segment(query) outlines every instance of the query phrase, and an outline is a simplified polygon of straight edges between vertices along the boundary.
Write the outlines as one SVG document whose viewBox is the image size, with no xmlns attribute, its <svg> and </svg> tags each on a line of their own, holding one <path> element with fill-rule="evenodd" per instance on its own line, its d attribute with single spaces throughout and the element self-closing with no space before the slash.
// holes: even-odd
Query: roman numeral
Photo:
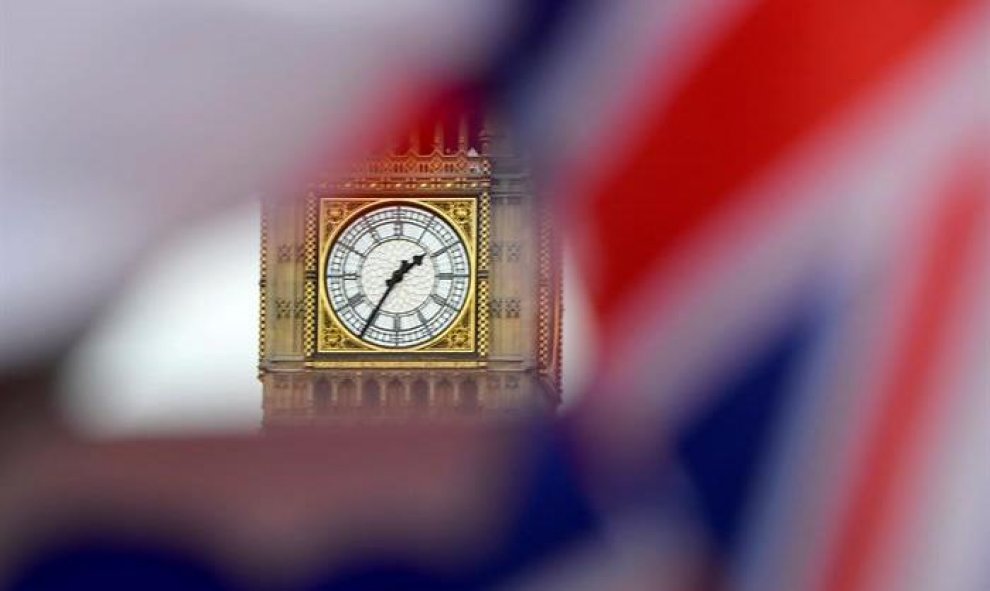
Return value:
<svg viewBox="0 0 990 591">
<path fill-rule="evenodd" d="M 421 242 L 422 240 L 429 231 L 436 221 L 436 218 L 432 218 L 429 222 L 424 228 L 420 236 L 417 240 L 417 242 Z"/>
<path fill-rule="evenodd" d="M 454 309 L 454 306 L 447 300 L 434 293 L 435 294 L 431 294 L 431 298 L 437 303 L 442 306 L 449 307 L 447 308 Z"/>
<path fill-rule="evenodd" d="M 445 272 L 443 273 L 437 273 L 435 278 L 442 280 L 452 280 L 456 278 L 467 278 L 467 274 L 459 273 Z"/>
<path fill-rule="evenodd" d="M 354 307 L 361 302 L 363 298 L 363 294 L 358 294 L 349 298 L 347 302 L 348 306 Z"/>
<path fill-rule="evenodd" d="M 375 241 L 379 241 L 381 238 L 377 230 L 372 224 L 368 218 L 363 218 L 362 220 L 369 233 L 371 234 Z"/>
<path fill-rule="evenodd" d="M 339 244 L 346 249 L 364 259 L 364 255 L 349 244 L 348 244 L 344 242 L 340 242 Z"/>
<path fill-rule="evenodd" d="M 452 245 L 447 245 L 442 248 L 434 252 L 430 255 L 433 258 L 435 258 L 447 251 Z"/>
</svg>

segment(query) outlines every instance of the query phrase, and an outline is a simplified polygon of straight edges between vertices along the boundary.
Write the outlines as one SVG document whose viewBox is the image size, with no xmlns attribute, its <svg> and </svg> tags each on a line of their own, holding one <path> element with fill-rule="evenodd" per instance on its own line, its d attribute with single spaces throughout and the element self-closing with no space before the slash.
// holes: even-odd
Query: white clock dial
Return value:
<svg viewBox="0 0 990 591">
<path fill-rule="evenodd" d="M 351 220 L 331 246 L 326 269 L 327 298 L 337 317 L 349 331 L 366 342 L 389 348 L 406 348 L 420 345 L 440 335 L 456 320 L 467 300 L 471 271 L 467 248 L 456 231 L 442 217 L 423 207 L 404 204 L 376 208 Z"/>
</svg>

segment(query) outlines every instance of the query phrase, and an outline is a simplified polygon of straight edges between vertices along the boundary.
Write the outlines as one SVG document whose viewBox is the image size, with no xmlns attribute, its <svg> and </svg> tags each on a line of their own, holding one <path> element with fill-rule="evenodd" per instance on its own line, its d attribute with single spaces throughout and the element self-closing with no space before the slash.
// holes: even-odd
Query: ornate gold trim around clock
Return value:
<svg viewBox="0 0 990 591">
<path fill-rule="evenodd" d="M 487 361 L 475 359 L 418 359 L 414 360 L 406 359 L 349 359 L 345 361 L 330 359 L 316 359 L 304 363 L 301 367 L 309 369 L 374 369 L 379 370 L 383 369 L 392 370 L 396 369 L 407 370 L 430 369 L 472 369 L 483 368 L 487 366 Z"/>
<path fill-rule="evenodd" d="M 487 269 L 483 277 L 480 272 L 478 239 L 482 227 L 487 233 L 490 222 L 487 207 L 482 220 L 480 202 L 487 194 L 475 195 L 412 197 L 354 196 L 318 197 L 314 191 L 311 196 L 318 205 L 318 222 L 315 229 L 306 228 L 307 243 L 312 235 L 319 244 L 319 267 L 313 271 L 318 302 L 311 317 L 317 324 L 316 346 L 313 354 L 307 353 L 307 358 L 311 360 L 316 356 L 365 354 L 383 357 L 414 354 L 466 354 L 479 353 L 483 348 L 487 354 L 487 325 L 484 331 L 485 340 L 479 344 L 479 319 L 484 316 L 478 312 L 487 308 Z M 414 347 L 399 349 L 384 348 L 357 339 L 337 318 L 326 297 L 326 279 L 323 273 L 331 246 L 336 237 L 351 220 L 369 208 L 381 206 L 390 202 L 411 203 L 430 209 L 449 223 L 460 236 L 467 248 L 472 276 L 465 305 L 450 327 L 431 341 Z M 483 279 L 484 289 L 480 287 Z"/>
<path fill-rule="evenodd" d="M 490 288 L 489 284 L 491 227 L 491 200 L 488 192 L 484 191 L 478 198 L 478 238 L 477 242 L 478 254 L 477 260 L 478 268 L 477 274 L 478 280 L 476 315 L 478 319 L 477 342 L 477 351 L 479 356 L 483 358 L 488 356 L 490 345 L 490 316 L 488 312 L 490 304 Z"/>
<path fill-rule="evenodd" d="M 316 238 L 319 220 L 318 202 L 315 196 L 311 194 L 305 199 L 304 244 L 304 305 L 305 313 L 303 321 L 303 354 L 308 358 L 316 353 L 316 317 L 314 313 L 317 305 L 317 281 L 318 243 Z"/>
<path fill-rule="evenodd" d="M 474 192 L 489 188 L 492 167 L 487 157 L 462 148 L 450 153 L 437 150 L 427 154 L 421 154 L 410 152 L 385 154 L 356 163 L 341 174 L 328 174 L 312 187 L 323 195 L 330 194 L 395 192 L 407 194 L 414 193 Z"/>
</svg>

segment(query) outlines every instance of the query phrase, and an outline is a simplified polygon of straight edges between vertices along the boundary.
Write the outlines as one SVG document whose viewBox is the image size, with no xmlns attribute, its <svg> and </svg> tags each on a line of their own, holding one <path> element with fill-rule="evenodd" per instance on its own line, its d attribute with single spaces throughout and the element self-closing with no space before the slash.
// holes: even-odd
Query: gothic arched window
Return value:
<svg viewBox="0 0 990 591">
<path fill-rule="evenodd" d="M 402 407 L 405 390 L 404 385 L 397 379 L 393 379 L 386 385 L 386 403 L 388 407 L 395 408 Z"/>
<path fill-rule="evenodd" d="M 349 378 L 342 381 L 338 389 L 338 404 L 341 406 L 348 407 L 355 406 L 357 395 L 357 388 L 355 382 Z"/>
<path fill-rule="evenodd" d="M 424 379 L 417 379 L 412 385 L 412 402 L 414 407 L 418 409 L 426 409 L 429 404 L 429 385 Z"/>
<path fill-rule="evenodd" d="M 331 395 L 331 385 L 325 378 L 321 378 L 315 382 L 313 394 L 314 406 L 317 410 L 325 410 L 330 405 Z"/>
<path fill-rule="evenodd" d="M 435 392 L 436 396 L 436 405 L 443 409 L 448 409 L 453 406 L 454 389 L 453 384 L 446 379 L 443 379 L 436 384 Z"/>
<path fill-rule="evenodd" d="M 364 382 L 363 391 L 363 401 L 366 406 L 370 408 L 376 408 L 381 406 L 381 390 L 378 381 L 373 379 L 368 379 Z"/>
<path fill-rule="evenodd" d="M 478 389 L 477 384 L 474 379 L 469 378 L 460 383 L 459 389 L 460 391 L 460 408 L 467 411 L 472 411 L 477 409 L 478 405 Z"/>
</svg>

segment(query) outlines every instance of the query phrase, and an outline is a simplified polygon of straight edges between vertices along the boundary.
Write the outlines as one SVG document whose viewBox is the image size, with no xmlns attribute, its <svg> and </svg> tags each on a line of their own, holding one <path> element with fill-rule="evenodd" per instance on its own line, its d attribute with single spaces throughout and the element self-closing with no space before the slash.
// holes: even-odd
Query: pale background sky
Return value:
<svg viewBox="0 0 990 591">
<path fill-rule="evenodd" d="M 65 408 L 70 422 L 96 437 L 257 429 L 261 416 L 261 387 L 256 378 L 257 351 L 259 211 L 255 202 L 213 219 L 203 220 L 175 235 L 147 260 L 69 362 L 63 380 Z M 572 403 L 586 382 L 592 354 L 586 303 L 574 265 L 565 260 L 564 378 L 565 407 Z"/>
</svg>

